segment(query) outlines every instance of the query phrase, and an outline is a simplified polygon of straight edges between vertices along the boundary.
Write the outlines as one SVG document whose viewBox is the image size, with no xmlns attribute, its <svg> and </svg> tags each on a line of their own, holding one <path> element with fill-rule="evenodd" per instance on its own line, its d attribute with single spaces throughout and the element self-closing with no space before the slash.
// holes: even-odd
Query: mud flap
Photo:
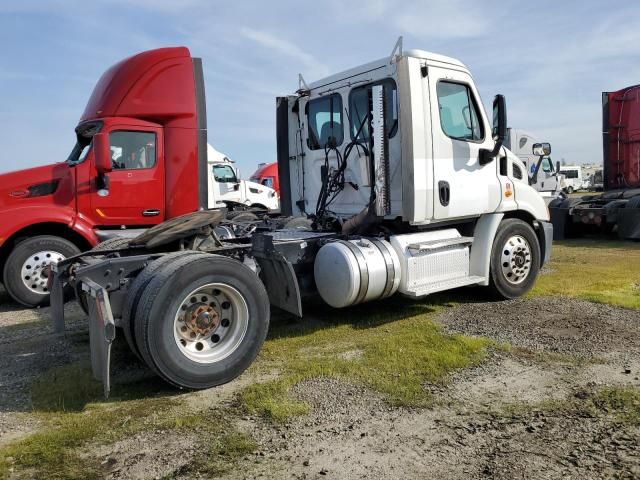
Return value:
<svg viewBox="0 0 640 480">
<path fill-rule="evenodd" d="M 102 380 L 105 399 L 108 398 L 110 390 L 110 355 L 112 342 L 115 338 L 115 324 L 107 290 L 96 283 L 88 279 L 82 279 L 82 289 L 89 294 L 88 302 L 89 316 L 89 328 L 92 371 L 95 379 Z"/>
<path fill-rule="evenodd" d="M 50 310 L 52 318 L 53 328 L 54 333 L 58 334 L 65 332 L 64 309 L 64 285 L 62 280 L 57 272 L 53 271 L 53 266 L 50 275 L 50 283 L 49 287 L 50 293 Z"/>
</svg>

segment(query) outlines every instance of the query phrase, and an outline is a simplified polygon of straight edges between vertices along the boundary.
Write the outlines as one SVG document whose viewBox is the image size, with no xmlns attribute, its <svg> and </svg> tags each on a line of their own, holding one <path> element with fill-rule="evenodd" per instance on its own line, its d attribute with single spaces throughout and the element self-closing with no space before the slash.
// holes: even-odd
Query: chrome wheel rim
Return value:
<svg viewBox="0 0 640 480">
<path fill-rule="evenodd" d="M 530 272 L 532 259 L 531 254 L 531 249 L 529 244 L 525 238 L 519 235 L 514 235 L 505 242 L 502 250 L 501 261 L 502 272 L 506 280 L 513 285 L 521 284 L 528 276 Z"/>
<path fill-rule="evenodd" d="M 48 275 L 51 264 L 59 262 L 65 259 L 64 255 L 58 252 L 51 250 L 44 250 L 32 254 L 26 259 L 21 268 L 21 278 L 24 285 L 28 290 L 36 294 L 45 295 L 49 293 L 47 286 Z"/>
<path fill-rule="evenodd" d="M 247 332 L 249 316 L 247 303 L 238 290 L 229 285 L 221 283 L 212 283 L 199 287 L 186 296 L 180 304 L 174 318 L 174 338 L 181 353 L 194 362 L 209 364 L 218 362 L 229 356 L 240 346 Z"/>
</svg>

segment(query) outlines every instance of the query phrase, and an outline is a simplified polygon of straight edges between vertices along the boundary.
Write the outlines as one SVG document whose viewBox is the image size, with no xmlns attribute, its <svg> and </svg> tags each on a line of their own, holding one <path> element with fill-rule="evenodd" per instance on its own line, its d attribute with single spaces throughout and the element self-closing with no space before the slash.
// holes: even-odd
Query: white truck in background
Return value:
<svg viewBox="0 0 640 480">
<path fill-rule="evenodd" d="M 505 146 L 519 158 L 525 164 L 526 170 L 526 174 L 529 180 L 529 184 L 542 195 L 547 203 L 559 196 L 562 191 L 564 178 L 561 171 L 559 171 L 559 164 L 554 165 L 550 156 L 546 155 L 542 157 L 534 154 L 532 150 L 533 145 L 540 143 L 531 133 L 520 129 L 508 128 L 505 142 Z"/>
<path fill-rule="evenodd" d="M 224 154 L 218 151 L 208 143 L 207 148 L 208 173 L 209 177 L 208 204 L 210 209 L 225 207 L 228 202 L 238 203 L 251 208 L 273 211 L 279 210 L 279 203 L 276 191 L 272 188 L 253 182 L 240 179 L 238 169 L 234 166 L 234 162 Z"/>
</svg>

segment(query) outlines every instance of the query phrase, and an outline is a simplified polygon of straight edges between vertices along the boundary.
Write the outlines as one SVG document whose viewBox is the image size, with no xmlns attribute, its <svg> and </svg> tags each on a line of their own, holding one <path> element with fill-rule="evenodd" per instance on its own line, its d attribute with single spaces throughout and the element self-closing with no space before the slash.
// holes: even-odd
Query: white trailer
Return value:
<svg viewBox="0 0 640 480">
<path fill-rule="evenodd" d="M 577 165 L 566 165 L 560 167 L 560 173 L 564 176 L 562 188 L 565 192 L 570 194 L 583 188 L 582 167 Z"/>
<path fill-rule="evenodd" d="M 52 312 L 59 329 L 63 324 L 62 293 L 64 283 L 73 286 L 88 306 L 94 372 L 109 388 L 109 349 L 119 326 L 132 349 L 163 379 L 182 388 L 205 388 L 230 381 L 247 368 L 260 350 L 268 329 L 270 304 L 302 318 L 304 297 L 317 294 L 328 304 L 338 308 L 386 298 L 395 294 L 416 297 L 467 285 L 481 285 L 500 298 L 515 298 L 529 291 L 551 251 L 552 230 L 545 201 L 524 177 L 525 163 L 502 145 L 506 135 L 506 102 L 502 95 L 495 96 L 491 118 L 485 112 L 471 74 L 459 60 L 420 50 L 403 51 L 400 40 L 390 56 L 306 85 L 301 76 L 297 93 L 276 99 L 277 147 L 282 215 L 299 217 L 312 226 L 306 229 L 283 229 L 284 219 L 266 218 L 243 225 L 226 223 L 221 212 L 197 212 L 154 227 L 117 252 L 99 252 L 67 260 L 55 266 L 52 282 Z"/>
</svg>

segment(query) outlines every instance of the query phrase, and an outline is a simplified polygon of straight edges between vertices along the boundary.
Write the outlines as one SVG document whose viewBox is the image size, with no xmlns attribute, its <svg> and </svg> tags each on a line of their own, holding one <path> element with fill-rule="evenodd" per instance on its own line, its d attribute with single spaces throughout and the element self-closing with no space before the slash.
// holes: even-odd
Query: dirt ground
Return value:
<svg viewBox="0 0 640 480">
<path fill-rule="evenodd" d="M 226 474 L 226 478 L 293 478 L 302 479 L 491 478 L 504 479 L 527 478 L 640 478 L 640 426 L 599 415 L 589 415 L 579 409 L 562 407 L 569 402 L 582 400 L 604 386 L 626 386 L 640 388 L 640 312 L 572 299 L 547 297 L 503 302 L 469 303 L 446 308 L 437 319 L 447 331 L 488 337 L 511 347 L 493 349 L 486 361 L 475 367 L 457 372 L 445 386 L 424 385 L 432 393 L 433 407 L 425 409 L 392 408 L 377 394 L 360 386 L 329 378 L 318 378 L 296 385 L 293 394 L 311 406 L 310 413 L 278 425 L 261 417 L 237 415 L 236 427 L 256 439 L 258 448 L 241 459 L 239 467 Z M 47 321 L 47 309 L 26 310 L 8 302 L 5 293 L 0 290 L 0 445 L 38 429 L 38 423 L 21 414 L 30 410 L 29 384 L 33 378 L 52 366 L 68 363 L 86 354 L 88 337 L 81 310 L 74 304 L 68 304 L 69 335 L 54 336 Z M 147 432 L 109 446 L 88 451 L 112 467 L 108 478 L 157 478 L 177 476 L 188 455 L 175 455 L 176 451 L 188 453 L 195 439 L 184 435 L 175 438 L 166 432 Z M 252 380 L 245 376 L 225 387 L 190 395 L 192 403 L 232 404 L 236 389 Z"/>
</svg>

